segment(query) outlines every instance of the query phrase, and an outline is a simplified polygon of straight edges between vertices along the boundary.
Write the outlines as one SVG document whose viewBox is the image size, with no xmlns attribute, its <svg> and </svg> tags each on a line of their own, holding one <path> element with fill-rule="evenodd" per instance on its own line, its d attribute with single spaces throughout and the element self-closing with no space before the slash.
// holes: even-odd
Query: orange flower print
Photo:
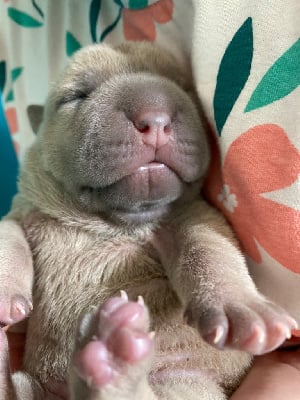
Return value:
<svg viewBox="0 0 300 400">
<path fill-rule="evenodd" d="M 231 223 L 246 253 L 258 264 L 262 261 L 258 246 L 258 244 L 274 259 L 283 266 L 296 273 L 300 273 L 300 217 L 299 194 L 300 172 L 300 153 L 289 140 L 283 129 L 277 125 L 267 124 L 254 127 L 241 135 L 232 143 L 225 157 L 222 169 L 217 149 L 213 149 L 213 159 L 205 190 L 208 197 L 226 216 Z"/>
<path fill-rule="evenodd" d="M 172 20 L 173 12 L 173 0 L 160 0 L 155 3 L 147 7 L 141 9 L 137 9 L 123 8 L 123 26 L 124 36 L 127 40 L 138 41 L 146 40 L 151 41 L 155 41 L 156 37 L 156 33 L 155 22 L 160 24 L 164 24 Z"/>
<path fill-rule="evenodd" d="M 18 133 L 19 129 L 18 121 L 17 116 L 16 108 L 14 107 L 10 107 L 6 109 L 5 114 L 6 119 L 8 124 L 10 133 L 13 135 L 14 135 L 13 143 L 14 149 L 17 155 L 19 156 L 20 154 L 20 146 L 18 142 L 16 141 L 15 134 Z"/>
<path fill-rule="evenodd" d="M 8 122 L 10 133 L 13 134 L 17 133 L 19 129 L 18 127 L 18 123 L 16 110 L 14 107 L 10 107 L 6 109 L 5 113 L 7 122 Z"/>
</svg>

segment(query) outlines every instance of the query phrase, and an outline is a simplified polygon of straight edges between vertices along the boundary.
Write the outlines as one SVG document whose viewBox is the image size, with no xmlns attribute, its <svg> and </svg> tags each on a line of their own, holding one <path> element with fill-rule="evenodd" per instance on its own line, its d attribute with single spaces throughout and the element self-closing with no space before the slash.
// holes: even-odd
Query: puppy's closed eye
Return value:
<svg viewBox="0 0 300 400">
<path fill-rule="evenodd" d="M 76 88 L 72 88 L 65 90 L 57 101 L 56 104 L 56 108 L 58 109 L 63 105 L 76 102 L 81 101 L 85 99 L 89 96 L 92 91 L 91 89 L 85 89 L 87 90 Z"/>
</svg>

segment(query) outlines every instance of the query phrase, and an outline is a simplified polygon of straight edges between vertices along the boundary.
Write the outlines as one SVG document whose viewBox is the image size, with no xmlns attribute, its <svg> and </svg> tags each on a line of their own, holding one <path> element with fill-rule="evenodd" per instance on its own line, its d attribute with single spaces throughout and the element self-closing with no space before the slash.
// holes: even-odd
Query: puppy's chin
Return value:
<svg viewBox="0 0 300 400">
<path fill-rule="evenodd" d="M 158 222 L 164 217 L 169 214 L 171 209 L 171 204 L 166 205 L 162 206 L 156 208 L 140 210 L 135 212 L 133 212 L 122 210 L 115 210 L 108 216 L 111 220 L 118 224 L 131 225 L 135 226 Z"/>
<path fill-rule="evenodd" d="M 167 195 L 164 197 L 151 202 L 147 201 L 143 202 L 138 200 L 134 201 L 131 198 L 131 204 L 128 204 L 128 199 L 124 199 L 124 203 L 121 198 L 117 194 L 115 198 L 110 195 L 109 197 L 103 196 L 97 191 L 93 191 L 87 189 L 79 195 L 78 200 L 79 206 L 86 212 L 92 214 L 97 214 L 117 224 L 134 225 L 139 225 L 158 222 L 165 216 L 166 216 L 170 213 L 176 202 L 177 198 L 172 198 Z"/>
</svg>

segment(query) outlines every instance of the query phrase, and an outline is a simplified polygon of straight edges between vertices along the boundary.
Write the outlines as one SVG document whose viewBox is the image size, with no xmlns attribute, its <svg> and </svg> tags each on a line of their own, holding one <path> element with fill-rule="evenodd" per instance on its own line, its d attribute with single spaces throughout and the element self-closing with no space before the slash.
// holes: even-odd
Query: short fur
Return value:
<svg viewBox="0 0 300 400">
<path fill-rule="evenodd" d="M 1 320 L 9 324 L 19 321 L 30 312 L 23 372 L 19 372 L 0 384 L 1 399 L 56 399 L 69 397 L 64 384 L 69 380 L 69 395 L 73 400 L 86 399 L 109 400 L 183 399 L 222 400 L 234 389 L 249 366 L 251 358 L 244 350 L 254 353 L 262 353 L 281 343 L 289 333 L 292 325 L 286 314 L 269 303 L 258 293 L 248 273 L 245 262 L 232 232 L 222 217 L 198 195 L 209 163 L 209 150 L 192 85 L 171 55 L 151 44 L 126 44 L 116 49 L 101 45 L 88 47 L 78 52 L 53 88 L 48 99 L 43 120 L 36 142 L 29 151 L 20 176 L 19 191 L 10 214 L 0 225 L 0 254 Z M 104 387 L 92 388 L 76 371 L 72 357 L 90 338 L 91 323 L 89 318 L 83 320 L 76 335 L 78 320 L 82 314 L 93 315 L 93 309 L 118 294 L 123 289 L 134 302 L 139 294 L 143 296 L 150 315 L 150 330 L 155 330 L 155 352 L 136 365 L 127 365 L 120 379 Z M 165 146 L 155 148 L 141 140 L 142 133 L 131 123 L 146 110 L 163 112 L 171 116 L 171 137 Z M 168 166 L 161 175 L 154 172 L 145 178 L 139 167 L 154 161 Z M 159 372 L 181 367 L 182 374 L 174 378 L 171 373 L 162 378 Z M 275 333 L 274 321 L 284 328 Z M 251 332 L 254 338 L 250 345 L 247 341 Z M 213 348 L 211 344 L 227 349 L 223 351 Z M 216 337 L 219 326 L 223 336 Z M 261 327 L 259 334 L 254 332 L 257 326 Z M 191 376 L 183 371 L 194 370 Z"/>
</svg>

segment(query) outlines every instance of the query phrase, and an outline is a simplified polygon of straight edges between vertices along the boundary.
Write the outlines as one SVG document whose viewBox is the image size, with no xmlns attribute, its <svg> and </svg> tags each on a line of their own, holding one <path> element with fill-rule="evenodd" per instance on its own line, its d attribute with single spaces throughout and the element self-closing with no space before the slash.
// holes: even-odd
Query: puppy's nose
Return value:
<svg viewBox="0 0 300 400">
<path fill-rule="evenodd" d="M 133 122 L 136 128 L 142 135 L 143 143 L 151 145 L 156 148 L 160 148 L 168 142 L 171 134 L 172 134 L 171 119 L 170 115 L 166 112 L 160 111 L 145 111 L 137 115 Z"/>
</svg>

